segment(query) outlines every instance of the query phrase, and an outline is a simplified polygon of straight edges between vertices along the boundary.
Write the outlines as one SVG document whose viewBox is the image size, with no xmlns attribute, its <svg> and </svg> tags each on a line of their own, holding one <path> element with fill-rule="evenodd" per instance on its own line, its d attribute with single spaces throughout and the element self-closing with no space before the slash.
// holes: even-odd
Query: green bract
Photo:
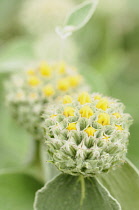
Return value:
<svg viewBox="0 0 139 210">
<path fill-rule="evenodd" d="M 41 116 L 43 112 L 43 108 L 46 103 L 56 100 L 66 93 L 70 93 L 78 91 L 83 79 L 77 72 L 74 68 L 68 66 L 63 62 L 55 64 L 49 64 L 43 61 L 38 67 L 12 75 L 11 79 L 6 83 L 6 92 L 7 90 L 6 98 L 7 104 L 14 118 L 33 135 L 35 139 L 42 139 L 43 137 L 42 129 L 40 125 L 42 122 Z"/>
<path fill-rule="evenodd" d="M 107 172 L 111 169 L 124 163 L 125 156 L 127 152 L 128 139 L 129 133 L 129 127 L 132 123 L 132 119 L 130 115 L 123 113 L 124 108 L 123 104 L 114 99 L 97 94 L 90 95 L 86 92 L 82 92 L 78 97 L 71 98 L 71 96 L 65 96 L 62 103 L 56 106 L 54 105 L 47 108 L 44 116 L 45 120 L 44 126 L 46 133 L 46 141 L 47 149 L 53 162 L 57 167 L 61 171 L 72 175 L 76 175 L 93 176 L 100 173 Z"/>
</svg>

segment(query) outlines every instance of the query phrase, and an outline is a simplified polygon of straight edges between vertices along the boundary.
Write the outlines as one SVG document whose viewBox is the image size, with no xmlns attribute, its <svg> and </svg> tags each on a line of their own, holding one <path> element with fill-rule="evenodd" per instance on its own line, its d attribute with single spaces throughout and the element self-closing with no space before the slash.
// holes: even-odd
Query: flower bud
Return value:
<svg viewBox="0 0 139 210">
<path fill-rule="evenodd" d="M 6 83 L 6 89 L 7 93 L 6 100 L 10 110 L 14 118 L 23 126 L 37 139 L 43 139 L 43 130 L 41 126 L 42 120 L 41 116 L 42 116 L 44 105 L 55 100 L 57 101 L 60 97 L 66 94 L 75 93 L 79 92 L 79 87 L 83 84 L 83 80 L 80 74 L 72 68 L 67 66 L 63 61 L 57 64 L 50 64 L 44 61 L 39 64 L 41 65 L 34 68 L 29 69 L 29 70 L 12 75 L 11 79 Z M 74 110 L 69 105 L 63 112 L 64 116 L 68 117 L 69 116 L 74 116 Z M 72 96 L 66 95 L 63 100 L 64 105 L 72 102 Z M 54 118 L 56 115 L 54 114 L 50 117 Z"/>
<path fill-rule="evenodd" d="M 94 94 L 90 95 L 88 92 L 83 92 L 76 97 L 64 96 L 62 102 L 55 106 L 55 105 L 46 108 L 44 116 L 45 119 L 44 126 L 47 149 L 53 162 L 60 171 L 73 175 L 93 176 L 97 174 L 103 173 L 108 171 L 123 163 L 127 150 L 129 131 L 129 127 L 132 123 L 132 119 L 130 115 L 123 112 L 124 108 L 123 104 L 114 99 L 108 97 L 104 97 L 99 94 Z M 51 119 L 52 114 L 56 116 Z M 59 142 L 61 142 L 61 146 L 59 148 Z"/>
</svg>

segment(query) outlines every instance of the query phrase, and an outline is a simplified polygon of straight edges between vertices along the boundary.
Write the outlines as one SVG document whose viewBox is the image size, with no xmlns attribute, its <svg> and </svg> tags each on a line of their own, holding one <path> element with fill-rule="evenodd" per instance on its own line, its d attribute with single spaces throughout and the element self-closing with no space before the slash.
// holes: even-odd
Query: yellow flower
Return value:
<svg viewBox="0 0 139 210">
<path fill-rule="evenodd" d="M 61 62 L 58 67 L 58 73 L 60 74 L 64 74 L 66 71 L 66 64 L 63 62 Z"/>
<path fill-rule="evenodd" d="M 42 76 L 50 77 L 52 73 L 52 69 L 51 68 L 46 62 L 42 62 L 40 66 L 40 72 Z"/>
<path fill-rule="evenodd" d="M 81 116 L 84 117 L 89 118 L 94 114 L 92 109 L 88 106 L 85 106 L 81 108 L 80 111 Z"/>
<path fill-rule="evenodd" d="M 105 135 L 102 137 L 107 143 L 109 141 L 109 137 Z"/>
<path fill-rule="evenodd" d="M 51 115 L 51 118 L 53 118 L 57 116 L 58 115 Z"/>
<path fill-rule="evenodd" d="M 30 70 L 27 70 L 27 74 L 30 75 L 34 75 L 35 73 L 36 72 L 32 69 L 28 69 Z"/>
<path fill-rule="evenodd" d="M 29 78 L 28 81 L 29 85 L 32 86 L 36 86 L 40 84 L 40 81 L 38 77 L 34 76 L 33 76 Z"/>
<path fill-rule="evenodd" d="M 37 98 L 37 94 L 35 93 L 31 93 L 30 92 L 29 97 L 34 99 Z"/>
<path fill-rule="evenodd" d="M 44 87 L 43 90 L 42 90 L 45 96 L 51 96 L 55 94 L 54 87 L 53 89 L 52 85 L 48 85 Z"/>
<path fill-rule="evenodd" d="M 72 116 L 74 116 L 74 111 L 75 111 L 73 107 L 66 107 L 64 110 L 63 114 L 67 117 Z"/>
<path fill-rule="evenodd" d="M 120 113 L 116 112 L 118 113 L 113 113 L 113 114 L 116 118 L 120 118 L 121 117 Z"/>
<path fill-rule="evenodd" d="M 123 130 L 122 126 L 120 125 L 115 125 L 117 130 Z"/>
<path fill-rule="evenodd" d="M 72 97 L 68 95 L 65 95 L 63 98 L 63 104 L 73 103 L 72 102 Z"/>
<path fill-rule="evenodd" d="M 94 136 L 94 134 L 96 130 L 92 127 L 88 127 L 88 128 L 84 130 L 88 135 L 89 136 Z"/>
<path fill-rule="evenodd" d="M 69 88 L 69 83 L 67 79 L 65 78 L 58 81 L 58 89 L 63 91 L 67 91 Z"/>
<path fill-rule="evenodd" d="M 77 75 L 79 76 L 71 76 L 67 79 L 69 79 L 69 83 L 71 87 L 76 87 L 78 84 L 79 86 L 79 84 L 81 80 L 81 76 Z"/>
<path fill-rule="evenodd" d="M 99 113 L 98 120 L 97 122 L 103 125 L 110 125 L 110 118 L 109 114 L 105 113 L 101 113 L 100 115 Z"/>
<path fill-rule="evenodd" d="M 100 100 L 101 98 L 101 96 L 99 95 L 95 95 L 94 98 L 96 100 Z"/>
<path fill-rule="evenodd" d="M 16 94 L 16 98 L 21 99 L 22 99 L 24 95 L 23 92 L 19 92 Z"/>
<path fill-rule="evenodd" d="M 78 100 L 80 103 L 80 104 L 84 104 L 89 103 L 91 102 L 91 98 L 89 94 L 87 92 L 83 92 L 79 95 Z"/>
<path fill-rule="evenodd" d="M 76 125 L 76 123 L 69 123 L 67 129 L 70 130 L 77 130 Z"/>
<path fill-rule="evenodd" d="M 101 109 L 105 111 L 106 111 L 106 110 L 108 107 L 109 103 L 107 99 L 102 99 L 97 103 L 96 108 Z"/>
</svg>

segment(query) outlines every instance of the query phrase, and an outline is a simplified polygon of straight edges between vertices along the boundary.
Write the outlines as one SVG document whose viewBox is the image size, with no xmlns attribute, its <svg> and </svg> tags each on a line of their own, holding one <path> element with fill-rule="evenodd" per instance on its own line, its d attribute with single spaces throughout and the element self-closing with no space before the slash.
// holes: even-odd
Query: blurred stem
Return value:
<svg viewBox="0 0 139 210">
<path fill-rule="evenodd" d="M 59 60 L 62 61 L 64 60 L 64 56 L 65 52 L 64 54 L 66 45 L 66 39 L 62 38 L 60 38 L 60 47 Z"/>
<path fill-rule="evenodd" d="M 31 159 L 28 164 L 27 169 L 28 173 L 34 176 L 38 179 L 43 182 L 45 182 L 45 179 L 44 170 L 41 158 L 41 146 L 42 142 L 39 140 L 33 140 L 33 146 L 32 144 L 33 149 L 33 153 L 31 157 Z"/>
</svg>

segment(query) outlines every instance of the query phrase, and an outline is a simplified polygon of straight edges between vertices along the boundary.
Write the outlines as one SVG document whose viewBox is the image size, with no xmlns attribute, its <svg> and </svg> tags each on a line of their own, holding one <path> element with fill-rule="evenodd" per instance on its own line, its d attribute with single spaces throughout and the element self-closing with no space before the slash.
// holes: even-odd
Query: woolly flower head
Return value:
<svg viewBox="0 0 139 210">
<path fill-rule="evenodd" d="M 86 92 L 83 92 L 77 96 L 73 98 L 69 95 L 64 96 L 63 101 L 58 107 L 54 105 L 50 107 L 46 111 L 44 116 L 46 119 L 44 125 L 46 133 L 46 141 L 47 149 L 53 162 L 57 167 L 61 171 L 72 175 L 76 175 L 93 176 L 100 173 L 107 172 L 111 169 L 123 163 L 127 150 L 128 139 L 129 133 L 128 131 L 132 121 L 131 115 L 123 113 L 124 108 L 123 104 L 114 99 L 97 94 L 90 95 Z"/>
<path fill-rule="evenodd" d="M 63 62 L 56 64 L 50 64 L 43 62 L 36 68 L 32 69 L 12 75 L 11 80 L 7 81 L 6 85 L 7 97 L 6 96 L 7 103 L 13 115 L 13 117 L 17 119 L 20 124 L 24 126 L 27 130 L 37 138 L 40 139 L 42 134 L 42 129 L 40 125 L 42 121 L 41 115 L 43 111 L 43 105 L 54 100 L 66 93 L 70 93 L 78 91 L 78 88 L 82 82 L 82 78 L 75 69 L 69 67 Z"/>
</svg>

